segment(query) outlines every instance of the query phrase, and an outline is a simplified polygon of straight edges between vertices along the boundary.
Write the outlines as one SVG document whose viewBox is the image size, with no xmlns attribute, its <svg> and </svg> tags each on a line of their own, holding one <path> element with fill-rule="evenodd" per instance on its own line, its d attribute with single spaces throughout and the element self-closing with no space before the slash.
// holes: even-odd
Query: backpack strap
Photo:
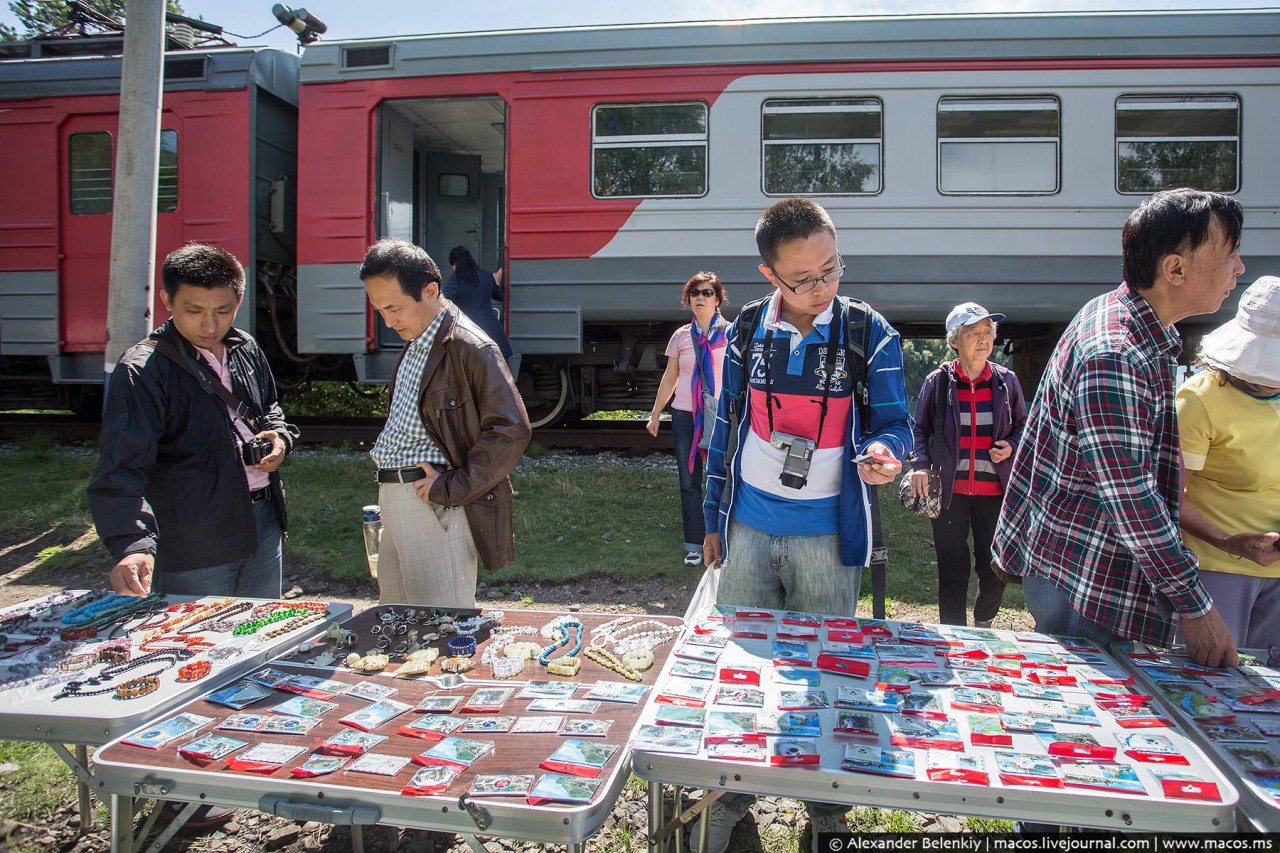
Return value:
<svg viewBox="0 0 1280 853">
<path fill-rule="evenodd" d="M 142 346 L 149 346 L 196 379 L 204 391 L 223 403 L 255 433 L 262 431 L 255 425 L 259 416 L 252 405 L 244 401 L 223 385 L 221 380 L 213 381 L 211 368 L 201 362 L 202 370 L 193 367 L 173 343 L 163 339 L 149 337 L 138 343 Z"/>
</svg>

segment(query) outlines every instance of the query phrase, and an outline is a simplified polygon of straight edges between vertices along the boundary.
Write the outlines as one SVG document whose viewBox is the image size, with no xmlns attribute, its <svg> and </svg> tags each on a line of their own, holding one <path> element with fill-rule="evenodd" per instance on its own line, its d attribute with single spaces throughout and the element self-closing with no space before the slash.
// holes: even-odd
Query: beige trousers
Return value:
<svg viewBox="0 0 1280 853">
<path fill-rule="evenodd" d="M 382 527 L 378 564 L 380 603 L 435 606 L 455 609 L 476 607 L 477 553 L 464 511 L 461 507 L 446 507 L 424 502 L 418 497 L 413 484 L 386 483 L 379 486 Z"/>
</svg>

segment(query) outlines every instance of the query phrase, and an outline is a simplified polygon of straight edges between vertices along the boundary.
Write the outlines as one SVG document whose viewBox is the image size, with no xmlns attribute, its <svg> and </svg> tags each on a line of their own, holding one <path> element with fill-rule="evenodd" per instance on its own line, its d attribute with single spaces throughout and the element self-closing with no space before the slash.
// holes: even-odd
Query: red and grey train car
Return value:
<svg viewBox="0 0 1280 853">
<path fill-rule="evenodd" d="M 1272 154 L 1280 125 L 1280 15 L 1272 11 L 781 20 L 514 31 L 330 42 L 307 49 L 300 74 L 299 349 L 312 353 L 350 352 L 364 381 L 386 381 L 399 343 L 368 310 L 352 268 L 379 234 L 413 239 L 441 260 L 453 244 L 467 244 L 486 267 L 504 266 L 509 287 L 505 316 L 514 350 L 522 356 L 522 391 L 543 419 L 566 409 L 650 406 L 668 334 L 680 317 L 679 285 L 697 269 L 717 270 L 738 305 L 765 291 L 751 232 L 760 212 L 776 198 L 800 194 L 819 198 L 834 218 L 848 269 L 841 289 L 869 300 L 902 329 L 937 333 L 949 306 L 972 298 L 1010 316 L 1001 332 L 1018 337 L 1050 336 L 1088 299 L 1120 281 L 1119 226 L 1144 195 L 1163 187 L 1191 185 L 1233 193 L 1248 209 L 1245 254 L 1252 273 L 1280 271 L 1280 174 Z"/>
<path fill-rule="evenodd" d="M 42 399 L 41 389 L 59 388 L 65 401 L 92 411 L 103 373 L 121 57 L 82 57 L 0 61 L 0 162 L 5 202 L 0 207 L 0 397 L 7 403 Z M 166 55 L 157 209 L 157 260 L 176 246 L 193 239 L 215 243 L 236 254 L 246 264 L 248 292 L 237 322 L 273 344 L 276 324 L 289 329 L 284 345 L 291 350 L 296 236 L 293 207 L 297 173 L 297 57 L 278 50 L 224 48 Z M 156 322 L 167 316 L 160 301 L 157 262 Z"/>
<path fill-rule="evenodd" d="M 485 268 L 504 267 L 509 294 L 501 310 L 520 363 L 520 386 L 538 422 L 572 411 L 651 405 L 669 332 L 681 319 L 678 285 L 700 268 L 719 271 L 736 305 L 765 292 L 750 231 L 761 211 L 777 198 L 800 194 L 820 199 L 837 223 L 848 269 L 841 289 L 867 299 L 907 334 L 937 334 L 949 306 L 971 298 L 1009 315 L 1001 333 L 1017 341 L 1029 371 L 1079 305 L 1119 281 L 1119 229 L 1127 213 L 1150 191 L 1183 184 L 1230 192 L 1246 206 L 1245 279 L 1280 270 L 1280 175 L 1271 153 L 1280 130 L 1280 15 L 1273 10 L 807 19 L 506 31 L 337 41 L 309 46 L 301 60 L 278 51 L 227 49 L 170 54 L 163 126 L 166 134 L 158 251 L 194 238 L 215 241 L 242 256 L 251 272 L 250 312 L 239 319 L 285 359 L 370 382 L 387 381 L 401 343 L 368 308 L 355 269 L 369 243 L 383 234 L 411 238 L 442 262 L 453 245 L 468 245 Z M 60 384 L 100 381 L 109 245 L 110 155 L 120 68 L 118 58 L 0 61 L 0 152 L 7 203 L 0 206 L 0 377 L 39 375 Z"/>
</svg>

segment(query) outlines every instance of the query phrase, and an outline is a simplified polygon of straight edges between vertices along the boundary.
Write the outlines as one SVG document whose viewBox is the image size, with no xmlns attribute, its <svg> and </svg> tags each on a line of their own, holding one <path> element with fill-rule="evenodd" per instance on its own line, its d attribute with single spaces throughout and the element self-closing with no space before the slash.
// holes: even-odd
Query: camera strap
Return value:
<svg viewBox="0 0 1280 853">
<path fill-rule="evenodd" d="M 253 407 L 224 386 L 221 381 L 213 372 L 212 368 L 199 359 L 202 370 L 195 369 L 171 341 L 148 337 L 139 345 L 150 346 L 196 379 L 204 391 L 220 401 L 249 428 L 254 435 L 261 431 L 255 424 L 259 418 Z"/>
<path fill-rule="evenodd" d="M 834 313 L 829 328 L 829 339 L 824 364 L 825 368 L 820 406 L 820 415 L 817 433 L 814 443 L 815 448 L 819 447 L 825 420 L 827 416 L 831 382 L 831 378 L 835 367 L 837 346 L 834 339 L 836 334 L 844 336 L 842 331 L 837 332 Z M 771 365 L 773 354 L 773 329 L 766 326 L 766 333 L 764 343 L 764 358 L 766 406 L 770 435 L 774 432 L 773 410 L 776 403 L 780 408 L 780 401 L 776 401 L 772 393 L 772 378 Z"/>
</svg>

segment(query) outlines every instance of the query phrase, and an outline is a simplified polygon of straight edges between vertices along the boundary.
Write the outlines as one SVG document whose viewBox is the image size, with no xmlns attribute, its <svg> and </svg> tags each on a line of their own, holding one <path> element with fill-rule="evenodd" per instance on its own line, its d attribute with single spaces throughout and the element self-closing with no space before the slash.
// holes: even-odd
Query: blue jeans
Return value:
<svg viewBox="0 0 1280 853">
<path fill-rule="evenodd" d="M 157 566 L 152 585 L 153 591 L 176 595 L 215 596 L 231 596 L 272 599 L 280 599 L 282 592 L 282 535 L 272 499 L 268 498 L 253 505 L 257 525 L 258 543 L 255 553 L 239 561 L 203 568 L 171 570 Z"/>
<path fill-rule="evenodd" d="M 768 534 L 730 518 L 727 534 L 727 553 L 718 588 L 717 604 L 799 611 L 839 616 L 854 616 L 860 589 L 862 568 L 841 565 L 839 534 L 797 536 Z"/>
<path fill-rule="evenodd" d="M 1120 638 L 1109 630 L 1083 617 L 1050 579 L 1039 577 L 1024 577 L 1022 586 L 1027 607 L 1035 619 L 1035 630 L 1042 633 L 1077 636 L 1092 640 L 1105 650 L 1111 642 Z"/>
<path fill-rule="evenodd" d="M 703 463 L 700 455 L 695 455 L 693 471 L 689 469 L 688 461 L 693 444 L 694 425 L 692 412 L 672 408 L 671 420 L 679 480 L 684 546 L 686 551 L 696 551 L 701 553 L 705 536 L 705 524 L 702 505 L 703 499 Z"/>
<path fill-rule="evenodd" d="M 809 536 L 771 535 L 730 518 L 725 565 L 721 572 L 717 596 L 717 604 L 797 611 L 854 617 L 860 589 L 862 567 L 848 567 L 841 564 L 839 538 L 837 534 Z M 812 818 L 844 815 L 850 809 L 848 805 L 806 801 L 804 805 Z M 727 807 L 744 813 L 755 799 L 755 795 L 732 792 L 723 795 L 721 801 Z"/>
</svg>

